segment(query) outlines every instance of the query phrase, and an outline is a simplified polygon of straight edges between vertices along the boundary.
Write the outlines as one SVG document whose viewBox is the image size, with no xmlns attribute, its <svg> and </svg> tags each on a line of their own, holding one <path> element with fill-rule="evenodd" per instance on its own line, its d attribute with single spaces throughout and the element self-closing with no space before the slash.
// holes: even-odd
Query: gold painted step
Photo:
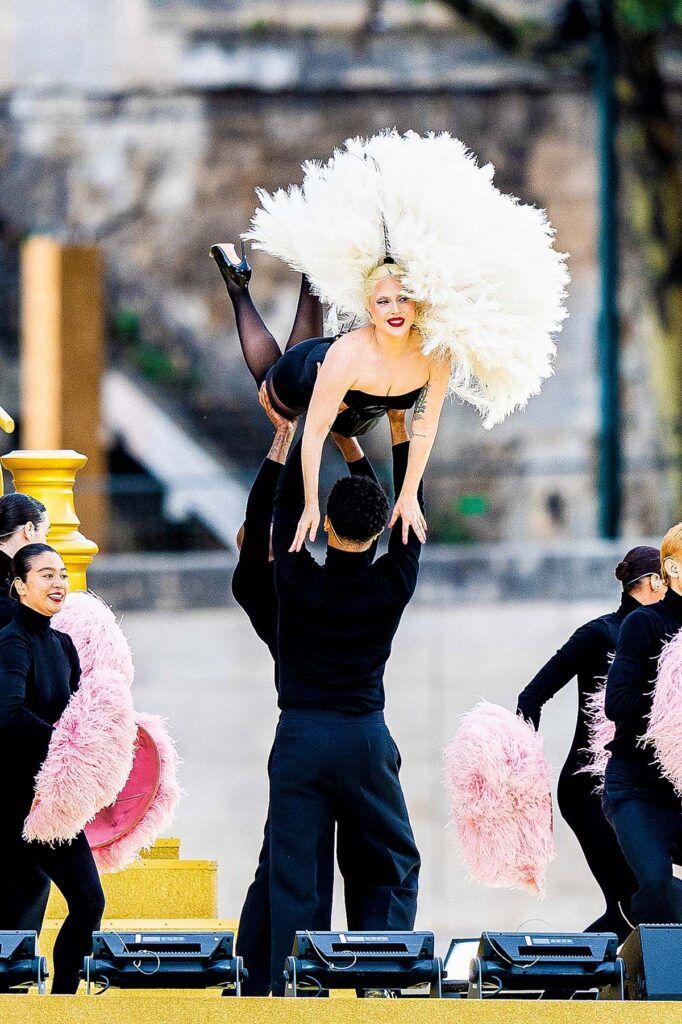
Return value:
<svg viewBox="0 0 682 1024">
<path fill-rule="evenodd" d="M 215 919 L 217 915 L 217 862 L 205 860 L 183 860 L 179 858 L 179 839 L 160 840 L 151 851 L 136 864 L 122 872 L 101 875 L 106 901 L 106 918 L 127 919 Z M 66 914 L 65 902 L 57 889 L 53 885 L 45 918 L 62 921 Z"/>
</svg>

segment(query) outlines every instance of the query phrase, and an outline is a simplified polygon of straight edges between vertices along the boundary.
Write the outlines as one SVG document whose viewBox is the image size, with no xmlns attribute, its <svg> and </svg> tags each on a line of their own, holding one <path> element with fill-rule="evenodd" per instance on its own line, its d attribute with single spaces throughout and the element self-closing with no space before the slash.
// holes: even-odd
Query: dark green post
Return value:
<svg viewBox="0 0 682 1024">
<path fill-rule="evenodd" d="M 598 329 L 598 354 L 600 409 L 598 468 L 599 532 L 602 537 L 612 539 L 619 536 L 621 507 L 621 463 L 619 393 L 618 234 L 616 136 L 617 105 L 615 93 L 616 45 L 612 0 L 599 0 L 594 44 L 595 64 L 595 88 L 598 117 L 599 226 L 598 241 L 600 295 Z"/>
</svg>

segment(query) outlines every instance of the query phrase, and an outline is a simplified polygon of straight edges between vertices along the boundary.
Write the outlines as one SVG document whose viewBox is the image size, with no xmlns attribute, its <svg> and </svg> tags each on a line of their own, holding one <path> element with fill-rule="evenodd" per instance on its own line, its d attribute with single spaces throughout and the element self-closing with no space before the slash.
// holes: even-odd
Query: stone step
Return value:
<svg viewBox="0 0 682 1024">
<path fill-rule="evenodd" d="M 213 919 L 217 917 L 217 862 L 207 860 L 179 860 L 157 857 L 145 859 L 122 872 L 103 874 L 101 878 L 106 898 L 106 918 L 127 919 L 190 919 Z M 53 885 L 45 918 L 63 920 L 66 914 L 66 904 L 61 894 Z"/>
</svg>

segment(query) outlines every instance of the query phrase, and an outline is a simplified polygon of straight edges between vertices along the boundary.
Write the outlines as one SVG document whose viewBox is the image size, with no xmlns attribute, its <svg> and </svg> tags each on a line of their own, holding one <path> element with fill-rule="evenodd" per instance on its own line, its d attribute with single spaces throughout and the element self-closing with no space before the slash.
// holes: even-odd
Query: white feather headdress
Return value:
<svg viewBox="0 0 682 1024">
<path fill-rule="evenodd" d="M 423 336 L 423 352 L 448 358 L 452 363 L 451 391 L 478 408 L 490 428 L 541 390 L 542 381 L 550 375 L 556 349 L 552 336 L 565 320 L 566 255 L 554 249 L 554 231 L 543 211 L 501 193 L 493 184 L 493 166 L 480 166 L 462 142 L 447 133 L 423 135 L 393 131 L 347 141 L 327 163 L 306 162 L 303 184 L 271 194 L 258 190 L 260 203 L 245 238 L 307 276 L 316 294 L 334 309 L 340 320 L 367 322 L 365 283 L 368 275 L 385 257 L 387 236 L 391 255 L 405 270 L 405 285 L 421 305 L 418 323 Z"/>
</svg>

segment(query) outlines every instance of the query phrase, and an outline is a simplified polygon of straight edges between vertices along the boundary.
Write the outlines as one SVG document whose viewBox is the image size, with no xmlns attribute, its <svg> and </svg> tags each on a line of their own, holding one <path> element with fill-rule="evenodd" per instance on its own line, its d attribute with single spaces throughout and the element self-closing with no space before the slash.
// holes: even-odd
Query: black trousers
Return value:
<svg viewBox="0 0 682 1024">
<path fill-rule="evenodd" d="M 271 938 L 271 987 L 274 996 L 284 993 L 283 964 L 291 951 L 296 930 L 312 929 L 324 897 L 324 857 L 338 822 L 338 859 L 346 890 L 349 928 L 364 929 L 409 930 L 414 926 L 420 863 L 399 778 L 400 756 L 380 711 L 355 717 L 331 711 L 290 709 L 281 713 L 270 762 L 270 892 L 272 923 Z"/>
<path fill-rule="evenodd" d="M 54 882 L 66 900 L 68 913 L 57 937 L 54 949 L 54 976 L 51 990 L 53 994 L 72 994 L 76 992 L 84 958 L 91 950 L 92 932 L 99 928 L 104 910 L 104 896 L 93 856 L 84 833 L 80 833 L 72 842 L 51 846 L 46 844 L 24 842 L 14 828 L 14 835 L 5 840 L 0 851 L 0 930 L 29 929 L 39 931 L 42 924 L 50 881 Z"/>
<path fill-rule="evenodd" d="M 612 758 L 607 766 L 603 802 L 604 812 L 614 829 L 624 855 L 636 878 L 638 887 L 631 901 L 632 923 L 682 923 L 682 882 L 673 876 L 673 863 L 682 863 L 682 804 L 670 784 L 662 780 L 652 785 L 647 779 L 647 773 L 640 775 L 636 764 L 630 764 Z"/>
<path fill-rule="evenodd" d="M 264 830 L 264 836 L 255 877 L 248 890 L 240 916 L 236 947 L 237 954 L 243 957 L 249 978 L 242 986 L 242 994 L 252 996 L 268 996 L 271 986 L 271 918 L 270 895 L 270 817 L 268 813 Z M 332 835 L 328 851 L 320 851 L 319 880 L 319 903 L 312 927 L 316 930 L 325 931 L 330 929 L 334 874 L 334 844 Z"/>
<path fill-rule="evenodd" d="M 622 942 L 631 931 L 629 923 L 631 900 L 638 886 L 635 876 L 624 856 L 615 833 L 605 816 L 600 794 L 594 792 L 596 783 L 594 777 L 586 774 L 574 774 L 579 763 L 569 760 L 560 773 L 558 788 L 558 804 L 562 815 L 578 839 L 589 868 L 603 894 L 606 903 L 605 912 L 585 928 L 586 932 L 615 932 Z"/>
</svg>

